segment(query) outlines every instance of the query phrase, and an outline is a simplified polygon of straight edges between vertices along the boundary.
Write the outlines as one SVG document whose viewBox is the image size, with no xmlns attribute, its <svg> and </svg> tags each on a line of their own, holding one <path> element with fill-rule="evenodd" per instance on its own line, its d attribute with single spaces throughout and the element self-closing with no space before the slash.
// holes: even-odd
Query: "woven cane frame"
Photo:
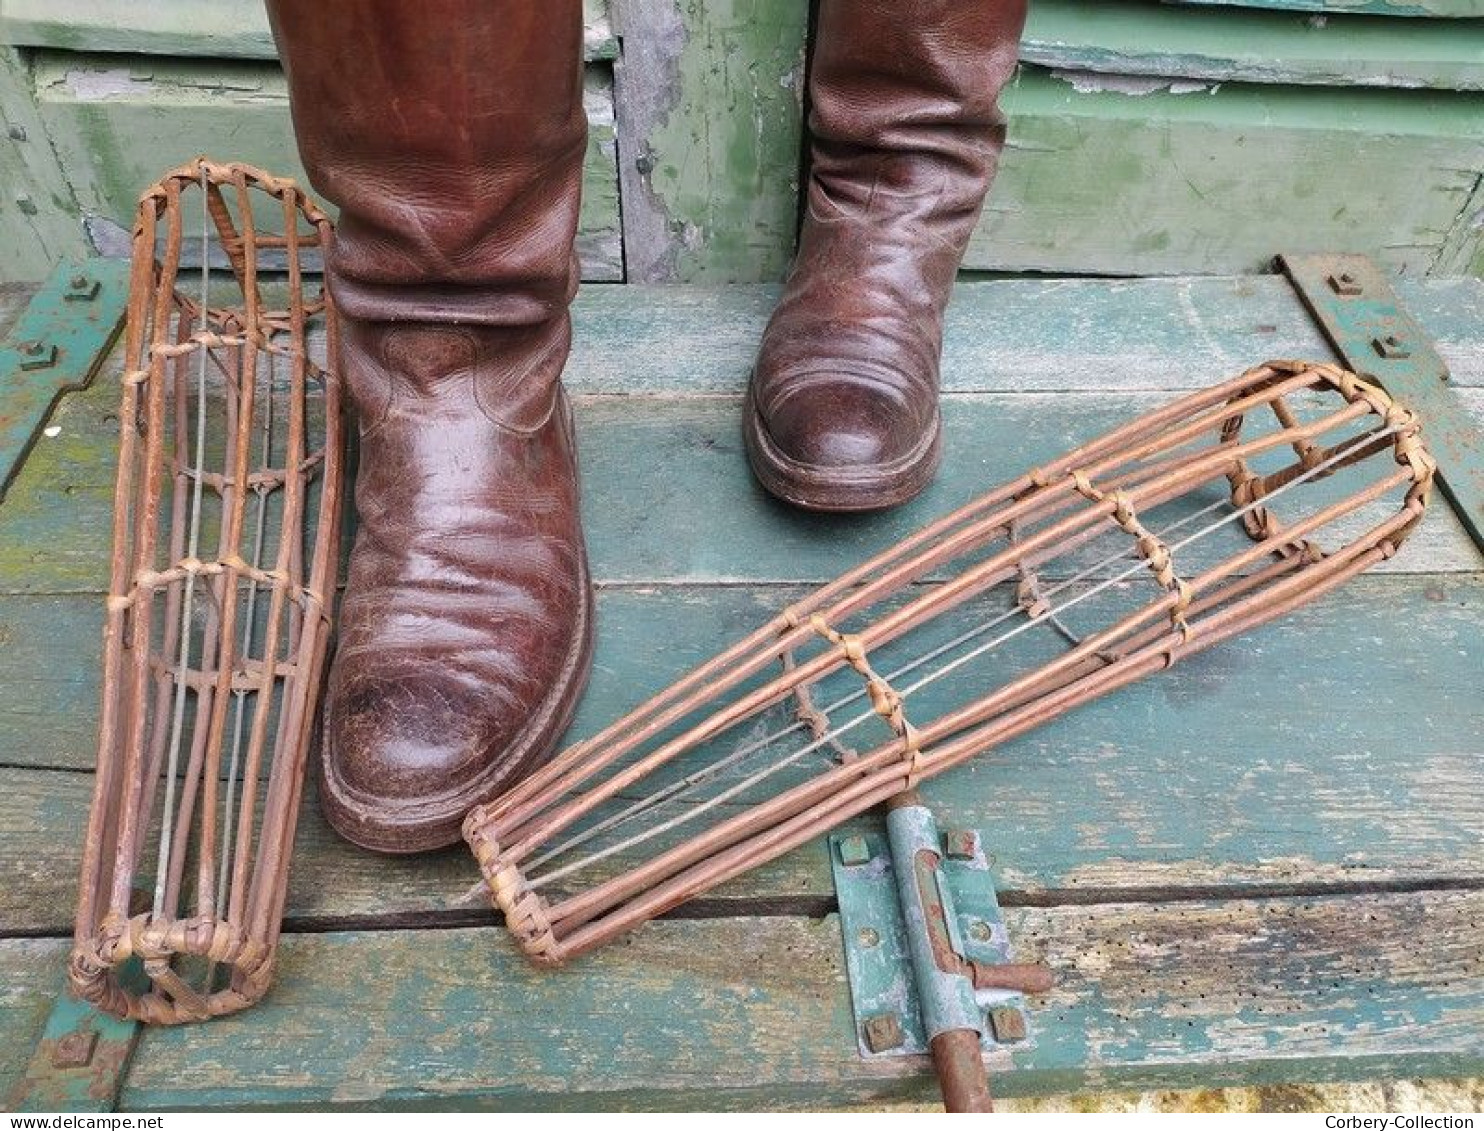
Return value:
<svg viewBox="0 0 1484 1131">
<path fill-rule="evenodd" d="M 142 196 L 136 221 L 126 323 L 110 589 L 107 597 L 97 778 L 85 843 L 70 980 L 75 993 L 113 1015 L 161 1024 L 197 1020 L 241 1010 L 262 996 L 270 980 L 287 886 L 287 870 L 330 630 L 343 482 L 343 445 L 336 331 L 328 294 L 307 294 L 304 256 L 330 247 L 332 223 L 293 183 L 241 164 L 218 164 L 202 158 L 170 173 Z M 224 258 L 236 285 L 236 301 L 210 299 L 206 267 L 184 268 L 185 251 Z M 326 365 L 311 361 L 310 334 L 325 332 Z"/>
<path fill-rule="evenodd" d="M 1276 360 L 1167 405 L 982 496 L 803 599 L 595 736 L 570 747 L 503 797 L 470 813 L 464 831 L 498 908 L 523 950 L 537 963 L 551 966 L 592 949 L 910 788 L 1078 706 L 1311 601 L 1394 553 L 1425 512 L 1434 472 L 1414 415 L 1374 385 L 1334 365 Z M 1029 627 L 1056 621 L 1040 576 L 1113 529 L 1156 596 L 1084 638 L 1071 637 L 1063 654 L 934 718 L 916 717 L 909 693 L 883 674 L 876 652 L 940 617 L 965 617 L 965 603 L 1003 584 L 1011 586 Z M 677 841 L 658 838 L 657 803 L 683 794 L 701 772 L 677 779 L 597 824 L 598 814 L 658 781 L 719 736 L 731 735 L 792 697 L 798 724 L 818 747 L 825 718 L 813 693 L 832 672 L 856 675 L 871 709 L 895 736 L 860 755 L 848 750 L 804 780 L 723 812 L 709 827 Z M 1189 555 L 1157 531 L 1147 514 L 1216 484 L 1226 521 L 1238 522 L 1251 543 L 1212 566 L 1181 565 Z M 541 875 L 531 869 L 581 845 L 621 818 L 640 831 L 622 844 Z M 1385 514 L 1326 549 L 1313 538 L 1369 512 Z M 1311 484 L 1341 474 L 1362 483 L 1338 501 L 1323 500 Z M 1271 431 L 1244 441 L 1243 422 L 1261 412 L 1275 421 Z M 1305 399 L 1327 407 L 1305 423 L 1292 404 Z M 793 654 L 813 637 L 824 649 L 804 659 Z M 648 843 L 647 856 L 617 850 Z M 1299 512 L 1284 527 L 1278 510 Z"/>
</svg>

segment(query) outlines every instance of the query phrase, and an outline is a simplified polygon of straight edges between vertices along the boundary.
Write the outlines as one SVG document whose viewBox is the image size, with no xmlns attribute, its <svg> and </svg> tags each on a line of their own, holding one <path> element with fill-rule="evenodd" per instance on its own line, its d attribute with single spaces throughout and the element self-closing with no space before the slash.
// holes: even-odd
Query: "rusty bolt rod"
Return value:
<svg viewBox="0 0 1484 1131">
<path fill-rule="evenodd" d="M 1030 995 L 1044 994 L 1050 991 L 1053 985 L 1053 977 L 1048 967 L 1038 963 L 1008 963 L 998 964 L 969 961 L 969 973 L 975 989 L 999 989 L 1017 991 Z"/>
<path fill-rule="evenodd" d="M 979 1032 L 973 1028 L 944 1031 L 931 1038 L 929 1045 L 935 1070 L 946 1111 L 951 1113 L 968 1112 L 989 1112 L 993 1110 L 987 1072 L 983 1062 Z M 925 804 L 918 790 L 909 788 L 887 799 L 886 806 L 888 811 Z"/>
<path fill-rule="evenodd" d="M 979 1032 L 971 1029 L 961 1029 L 940 1033 L 930 1041 L 930 1049 L 946 1112 L 952 1113 L 993 1112 L 993 1105 L 987 1074 L 982 1057 Z"/>
</svg>

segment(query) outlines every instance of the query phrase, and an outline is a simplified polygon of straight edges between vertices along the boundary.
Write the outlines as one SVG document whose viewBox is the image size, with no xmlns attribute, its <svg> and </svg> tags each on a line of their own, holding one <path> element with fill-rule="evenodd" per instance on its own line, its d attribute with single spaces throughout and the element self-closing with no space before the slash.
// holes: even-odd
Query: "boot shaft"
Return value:
<svg viewBox="0 0 1484 1131">
<path fill-rule="evenodd" d="M 582 9 L 580 0 L 525 0 L 496 4 L 478 0 L 339 0 L 334 4 L 268 0 L 270 18 L 289 84 L 294 123 L 303 162 L 316 189 L 340 208 L 336 249 L 327 266 L 342 314 L 349 319 L 527 325 L 558 315 L 569 303 L 578 280 L 574 251 L 587 127 L 582 98 Z"/>
<path fill-rule="evenodd" d="M 958 228 L 973 225 L 1004 140 L 1004 120 L 998 108 L 999 92 L 1014 74 L 1027 0 L 822 0 L 810 72 L 811 192 L 819 191 L 834 204 L 859 215 L 880 207 L 900 213 L 908 200 L 918 199 L 943 222 L 958 220 L 948 238 L 958 239 Z"/>
</svg>

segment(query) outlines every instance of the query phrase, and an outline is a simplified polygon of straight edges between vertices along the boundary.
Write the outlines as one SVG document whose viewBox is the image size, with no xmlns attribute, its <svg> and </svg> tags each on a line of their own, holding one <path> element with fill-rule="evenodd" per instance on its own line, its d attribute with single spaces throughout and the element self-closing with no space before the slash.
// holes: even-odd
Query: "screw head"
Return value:
<svg viewBox="0 0 1484 1131">
<path fill-rule="evenodd" d="M 1378 336 L 1372 340 L 1372 347 L 1381 358 L 1392 360 L 1408 359 L 1412 353 L 1411 347 L 1404 337 L 1396 333 L 1390 333 L 1383 336 Z"/>
<path fill-rule="evenodd" d="M 100 282 L 83 273 L 78 273 L 71 277 L 64 297 L 69 300 L 91 300 L 96 297 L 102 287 Z"/>
<path fill-rule="evenodd" d="M 1025 1040 L 1029 1034 L 1024 1014 L 1020 1009 L 1010 1006 L 1002 1006 L 989 1010 L 988 1018 L 992 1034 L 997 1043 L 1017 1043 Z"/>
<path fill-rule="evenodd" d="M 53 1049 L 51 1058 L 53 1066 L 57 1068 L 78 1068 L 87 1066 L 91 1062 L 98 1040 L 98 1033 L 94 1030 L 73 1031 L 58 1039 Z"/>
<path fill-rule="evenodd" d="M 869 862 L 873 855 L 869 843 L 865 837 L 857 834 L 845 837 L 838 842 L 838 846 L 841 863 L 848 867 L 856 867 L 861 866 Z"/>
<path fill-rule="evenodd" d="M 877 930 L 871 927 L 863 927 L 857 933 L 857 940 L 860 945 L 865 948 L 873 948 L 881 943 L 881 936 Z"/>
<path fill-rule="evenodd" d="M 979 942 L 990 942 L 993 938 L 993 929 L 986 921 L 976 919 L 968 926 L 968 932 L 971 938 Z"/>
<path fill-rule="evenodd" d="M 864 1041 L 871 1052 L 878 1053 L 899 1047 L 905 1042 L 905 1036 L 897 1014 L 880 1014 L 867 1019 L 863 1026 Z"/>
<path fill-rule="evenodd" d="M 944 836 L 944 853 L 949 859 L 963 861 L 974 860 L 978 854 L 979 842 L 977 831 L 957 829 L 947 832 Z"/>
<path fill-rule="evenodd" d="M 23 126 L 16 124 L 10 124 L 7 130 L 8 136 L 11 140 L 20 141 L 26 141 L 28 137 L 27 131 Z"/>
<path fill-rule="evenodd" d="M 58 349 L 56 345 L 38 339 L 20 343 L 16 347 L 21 356 L 20 367 L 21 371 L 31 371 L 49 368 L 57 363 Z"/>
</svg>

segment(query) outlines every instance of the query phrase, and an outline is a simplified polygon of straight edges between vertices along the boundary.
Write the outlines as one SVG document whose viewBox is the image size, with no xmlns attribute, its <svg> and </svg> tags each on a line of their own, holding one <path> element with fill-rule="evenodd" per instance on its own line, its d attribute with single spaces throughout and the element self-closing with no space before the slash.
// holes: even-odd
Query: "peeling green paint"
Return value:
<svg viewBox="0 0 1484 1131">
<path fill-rule="evenodd" d="M 307 183 L 294 143 L 284 79 L 275 64 L 252 61 L 151 59 L 42 52 L 33 63 L 38 113 L 71 180 L 81 214 L 130 228 L 138 194 L 163 172 L 203 152 L 259 165 Z M 611 77 L 603 65 L 588 71 L 585 98 L 590 124 L 578 242 L 586 279 L 612 280 L 622 277 L 622 267 Z"/>
</svg>

